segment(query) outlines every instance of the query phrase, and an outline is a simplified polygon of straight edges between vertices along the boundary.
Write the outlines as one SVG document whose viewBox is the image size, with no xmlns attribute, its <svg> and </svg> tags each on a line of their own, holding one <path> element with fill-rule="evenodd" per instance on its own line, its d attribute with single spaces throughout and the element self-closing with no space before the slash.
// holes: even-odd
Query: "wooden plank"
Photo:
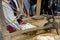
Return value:
<svg viewBox="0 0 60 40">
<path fill-rule="evenodd" d="M 37 0 L 37 5 L 36 12 L 36 16 L 39 17 L 40 16 L 41 4 L 41 0 Z"/>
<path fill-rule="evenodd" d="M 52 27 L 50 26 L 47 27 L 41 27 L 33 28 L 25 30 L 16 31 L 16 32 L 9 34 L 12 36 L 18 35 L 19 34 L 26 33 L 31 31 L 35 31 L 38 30 L 36 31 L 48 28 Z"/>
</svg>

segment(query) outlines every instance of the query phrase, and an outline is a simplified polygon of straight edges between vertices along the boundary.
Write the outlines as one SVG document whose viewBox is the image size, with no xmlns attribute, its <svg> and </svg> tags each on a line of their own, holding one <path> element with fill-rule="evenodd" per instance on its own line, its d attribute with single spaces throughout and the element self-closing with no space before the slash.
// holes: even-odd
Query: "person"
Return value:
<svg viewBox="0 0 60 40">
<path fill-rule="evenodd" d="M 17 16 L 17 8 L 15 2 L 12 0 L 7 0 L 9 3 L 13 11 L 15 16 Z"/>
<path fill-rule="evenodd" d="M 60 15 L 60 0 L 56 0 L 56 7 L 57 15 Z"/>
<path fill-rule="evenodd" d="M 15 2 L 12 0 L 7 0 L 9 3 L 13 11 L 15 16 L 17 16 L 16 11 L 17 13 L 17 8 Z M 22 18 L 17 18 L 16 21 L 20 24 L 22 20 Z M 20 15 L 20 17 L 21 17 L 21 16 Z"/>
<path fill-rule="evenodd" d="M 47 14 L 48 8 L 48 1 L 50 0 L 42 0 L 41 3 L 41 11 L 40 15 Z M 43 11 L 44 9 L 44 13 Z"/>
<path fill-rule="evenodd" d="M 12 9 L 9 4 L 10 2 L 10 0 L 4 0 L 6 1 L 2 1 L 2 7 L 4 14 L 6 23 L 11 26 L 18 30 L 20 30 L 20 27 L 17 21 L 16 16 L 14 16 L 14 13 Z"/>
<path fill-rule="evenodd" d="M 31 12 L 30 16 L 35 16 L 36 12 L 36 6 L 37 0 L 30 0 L 30 12 Z"/>
</svg>

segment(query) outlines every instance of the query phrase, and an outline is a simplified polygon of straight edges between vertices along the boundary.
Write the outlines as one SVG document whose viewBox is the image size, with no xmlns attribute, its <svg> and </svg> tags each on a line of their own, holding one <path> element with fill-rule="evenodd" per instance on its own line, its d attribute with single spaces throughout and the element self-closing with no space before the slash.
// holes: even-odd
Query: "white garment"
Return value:
<svg viewBox="0 0 60 40">
<path fill-rule="evenodd" d="M 20 25 L 22 30 L 30 29 L 33 28 L 37 28 L 35 26 L 30 24 L 31 23 L 25 23 L 27 24 Z"/>
<path fill-rule="evenodd" d="M 38 35 L 37 40 L 55 40 L 54 37 L 48 36 L 39 36 Z"/>
<path fill-rule="evenodd" d="M 2 8 L 4 13 L 5 19 L 6 17 L 6 22 L 13 27 L 19 30 L 21 29 L 19 27 L 17 22 L 16 20 L 13 24 L 13 22 L 16 18 L 16 16 L 14 16 L 14 13 L 10 6 L 10 5 L 3 1 L 2 2 Z"/>
</svg>

